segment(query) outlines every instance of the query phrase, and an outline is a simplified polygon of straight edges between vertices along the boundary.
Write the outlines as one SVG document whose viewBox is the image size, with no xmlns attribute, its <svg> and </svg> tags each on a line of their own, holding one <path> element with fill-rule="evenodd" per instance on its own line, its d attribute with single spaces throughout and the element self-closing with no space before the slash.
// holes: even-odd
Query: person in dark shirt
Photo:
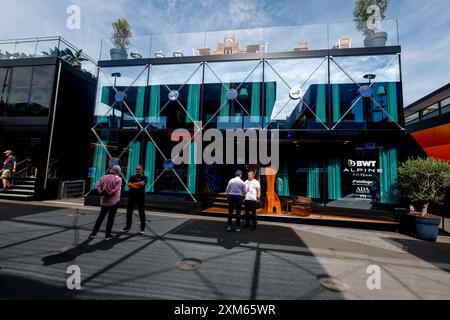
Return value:
<svg viewBox="0 0 450 320">
<path fill-rule="evenodd" d="M 2 169 L 0 170 L 2 182 L 3 182 L 3 190 L 0 191 L 5 191 L 9 189 L 11 185 L 11 179 L 13 175 L 16 171 L 16 158 L 11 150 L 8 150 L 4 152 L 4 153 L 6 157 L 4 161 Z"/>
<path fill-rule="evenodd" d="M 139 165 L 136 169 L 136 175 L 131 177 L 130 178 L 127 185 L 130 189 L 127 210 L 127 216 L 126 227 L 121 231 L 125 233 L 130 231 L 132 225 L 133 211 L 137 205 L 141 223 L 140 227 L 141 229 L 140 234 L 144 235 L 146 226 L 145 205 L 145 190 L 148 180 L 148 179 L 143 173 L 143 166 Z"/>
</svg>

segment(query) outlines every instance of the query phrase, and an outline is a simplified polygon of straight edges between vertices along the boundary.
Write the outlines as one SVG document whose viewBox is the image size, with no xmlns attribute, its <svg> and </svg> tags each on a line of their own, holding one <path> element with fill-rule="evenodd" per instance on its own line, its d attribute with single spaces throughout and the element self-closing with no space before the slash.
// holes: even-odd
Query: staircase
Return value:
<svg viewBox="0 0 450 320">
<path fill-rule="evenodd" d="M 209 196 L 211 197 L 210 205 L 202 212 L 206 213 L 214 213 L 227 214 L 228 212 L 228 202 L 227 197 L 225 193 L 220 193 L 213 196 Z M 244 207 L 244 206 L 243 206 L 242 211 L 243 213 Z"/>
<path fill-rule="evenodd" d="M 31 201 L 35 199 L 35 190 L 36 178 L 32 177 L 15 177 L 10 189 L 6 191 L 0 193 L 0 200 L 8 200 L 27 201 Z"/>
</svg>

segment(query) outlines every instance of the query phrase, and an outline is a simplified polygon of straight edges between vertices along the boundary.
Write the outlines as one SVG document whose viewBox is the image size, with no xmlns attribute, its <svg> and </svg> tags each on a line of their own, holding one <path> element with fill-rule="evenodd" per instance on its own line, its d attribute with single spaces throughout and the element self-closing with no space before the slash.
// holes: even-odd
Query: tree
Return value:
<svg viewBox="0 0 450 320">
<path fill-rule="evenodd" d="M 368 11 L 368 8 L 372 5 L 377 5 L 380 9 L 380 18 L 382 21 L 385 17 L 384 13 L 385 13 L 389 5 L 389 0 L 356 0 L 353 14 L 356 27 L 357 30 L 363 33 L 366 37 L 370 35 L 375 33 L 376 30 L 369 29 L 367 23 L 369 19 L 373 16 L 374 12 Z"/>
<path fill-rule="evenodd" d="M 443 204 L 445 196 L 446 190 L 450 185 L 450 163 L 445 161 L 431 158 L 424 159 L 419 158 L 417 159 L 409 159 L 400 166 L 399 170 L 399 186 L 402 193 L 405 197 L 409 198 L 411 202 L 422 206 L 422 214 L 425 216 L 428 212 L 429 203 Z"/>
<path fill-rule="evenodd" d="M 112 39 L 114 46 L 118 49 L 126 50 L 129 45 L 130 45 L 130 41 L 129 39 L 132 35 L 131 29 L 130 25 L 126 19 L 120 19 L 119 17 L 119 19 L 112 23 L 113 29 Z"/>
</svg>

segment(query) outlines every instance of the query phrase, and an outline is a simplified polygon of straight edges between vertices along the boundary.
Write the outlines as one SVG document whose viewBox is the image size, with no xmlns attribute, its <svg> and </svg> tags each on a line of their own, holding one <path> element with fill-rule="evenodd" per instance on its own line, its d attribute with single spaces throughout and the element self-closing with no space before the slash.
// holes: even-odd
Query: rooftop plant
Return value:
<svg viewBox="0 0 450 320">
<path fill-rule="evenodd" d="M 385 13 L 389 5 L 389 0 L 356 0 L 353 14 L 354 18 L 355 25 L 357 30 L 363 33 L 366 37 L 376 32 L 376 29 L 372 29 L 368 27 L 368 21 L 374 18 L 377 12 L 368 9 L 370 6 L 375 5 L 379 7 L 379 19 L 382 20 L 385 18 L 384 12 Z"/>
<path fill-rule="evenodd" d="M 83 54 L 82 49 L 74 51 L 68 48 L 61 50 L 57 47 L 53 49 L 50 48 L 48 52 L 43 52 L 41 53 L 45 56 L 50 56 L 59 57 L 65 61 L 76 67 L 81 67 L 81 62 L 89 60 L 83 56 Z"/>
<path fill-rule="evenodd" d="M 131 29 L 130 25 L 126 19 L 120 19 L 121 18 L 118 19 L 112 23 L 113 30 L 112 39 L 113 44 L 117 49 L 121 49 L 126 50 L 130 44 L 130 40 L 129 39 L 132 35 Z"/>
</svg>

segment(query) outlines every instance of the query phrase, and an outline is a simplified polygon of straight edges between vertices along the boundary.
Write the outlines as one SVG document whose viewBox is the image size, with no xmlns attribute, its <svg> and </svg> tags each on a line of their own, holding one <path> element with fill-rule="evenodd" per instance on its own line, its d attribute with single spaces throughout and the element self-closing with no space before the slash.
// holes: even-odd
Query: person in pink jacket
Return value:
<svg viewBox="0 0 450 320">
<path fill-rule="evenodd" d="M 100 196 L 101 209 L 100 214 L 96 222 L 93 230 L 89 238 L 94 240 L 106 216 L 108 215 L 108 218 L 106 228 L 106 234 L 105 239 L 110 240 L 114 238 L 111 232 L 114 222 L 115 216 L 117 212 L 119 206 L 121 194 L 122 180 L 120 176 L 121 170 L 120 166 L 114 166 L 110 169 L 109 174 L 102 176 L 97 186 L 97 191 L 99 192 Z"/>
</svg>

